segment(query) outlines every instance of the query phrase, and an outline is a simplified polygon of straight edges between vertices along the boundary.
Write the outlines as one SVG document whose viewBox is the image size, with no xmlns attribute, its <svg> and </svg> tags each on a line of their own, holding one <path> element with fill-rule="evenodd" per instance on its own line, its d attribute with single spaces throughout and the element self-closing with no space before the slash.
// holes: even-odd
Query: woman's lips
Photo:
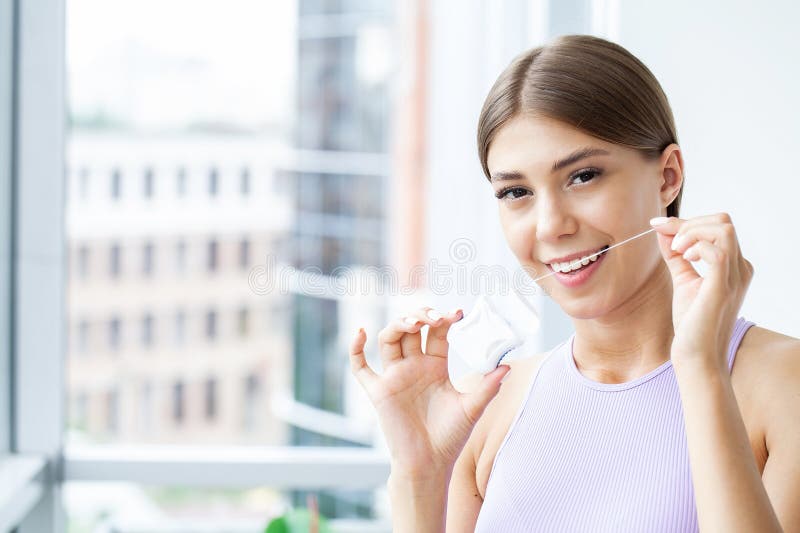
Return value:
<svg viewBox="0 0 800 533">
<path fill-rule="evenodd" d="M 590 263 L 580 270 L 574 273 L 567 273 L 555 272 L 549 264 L 547 268 L 554 272 L 554 275 L 562 285 L 571 288 L 579 286 L 587 281 L 599 267 L 599 266 L 604 260 L 607 254 L 604 252 L 598 256 L 596 261 Z"/>
</svg>

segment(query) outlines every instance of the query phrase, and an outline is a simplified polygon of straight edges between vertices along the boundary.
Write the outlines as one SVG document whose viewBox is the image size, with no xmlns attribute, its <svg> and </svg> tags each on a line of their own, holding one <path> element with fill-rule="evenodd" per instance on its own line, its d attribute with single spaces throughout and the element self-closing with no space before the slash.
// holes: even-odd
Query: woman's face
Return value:
<svg viewBox="0 0 800 533">
<path fill-rule="evenodd" d="M 520 115 L 506 123 L 497 133 L 490 146 L 487 162 L 498 204 L 501 222 L 506 239 L 519 262 L 537 277 L 551 273 L 553 260 L 581 252 L 584 257 L 649 229 L 649 219 L 664 214 L 664 208 L 677 194 L 681 181 L 670 180 L 669 161 L 680 161 L 677 149 L 669 159 L 648 160 L 636 150 L 600 140 L 564 123 L 547 118 Z M 662 260 L 657 245 L 655 234 L 648 234 L 600 256 L 598 262 L 587 265 L 587 272 L 574 278 L 557 274 L 537 282 L 572 318 L 593 318 L 607 313 L 633 297 L 648 281 L 656 278 L 657 268 Z"/>
</svg>

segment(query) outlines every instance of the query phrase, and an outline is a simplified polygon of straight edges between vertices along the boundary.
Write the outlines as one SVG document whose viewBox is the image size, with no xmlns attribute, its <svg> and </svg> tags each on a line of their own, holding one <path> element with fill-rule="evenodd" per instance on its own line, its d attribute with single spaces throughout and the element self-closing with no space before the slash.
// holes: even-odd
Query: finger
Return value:
<svg viewBox="0 0 800 533">
<path fill-rule="evenodd" d="M 444 316 L 440 326 L 430 327 L 427 334 L 425 354 L 431 356 L 448 358 L 449 348 L 449 344 L 447 340 L 447 335 L 449 330 L 453 323 L 457 322 L 463 318 L 463 310 L 457 309 L 445 315 Z"/>
<path fill-rule="evenodd" d="M 651 225 L 660 233 L 667 235 L 674 235 L 680 227 L 684 227 L 688 228 L 697 225 L 701 225 L 711 223 L 732 223 L 732 219 L 728 213 L 718 213 L 716 214 L 699 216 L 688 219 L 684 219 L 677 217 L 658 217 L 651 219 Z"/>
<path fill-rule="evenodd" d="M 711 266 L 707 278 L 715 284 L 721 287 L 726 287 L 729 273 L 728 256 L 725 251 L 713 244 L 704 240 L 697 242 L 684 252 L 683 258 L 689 261 L 695 261 L 702 260 Z"/>
<path fill-rule="evenodd" d="M 419 330 L 422 325 L 422 323 L 414 319 L 407 321 L 402 317 L 394 320 L 387 325 L 378 335 L 379 352 L 383 368 L 386 368 L 393 363 L 403 358 L 404 354 L 404 348 L 402 344 L 404 338 L 409 335 L 417 338 L 417 345 L 420 345 L 419 334 Z"/>
<path fill-rule="evenodd" d="M 432 327 L 440 325 L 444 319 L 443 315 L 435 309 L 431 307 L 426 306 L 415 309 L 408 314 L 410 316 Z"/>
<path fill-rule="evenodd" d="M 366 361 L 365 355 L 363 350 L 366 342 L 366 332 L 360 327 L 350 344 L 349 356 L 351 373 L 355 376 L 357 380 L 364 389 L 368 390 L 377 378 L 375 372 L 371 369 Z"/>
<path fill-rule="evenodd" d="M 731 222 L 716 222 L 695 226 L 685 230 L 681 229 L 673 240 L 672 245 L 675 251 L 682 254 L 700 240 L 707 240 L 722 250 L 729 259 L 727 263 L 730 275 L 748 280 L 753 276 L 752 264 L 743 257 L 735 228 Z"/>
<path fill-rule="evenodd" d="M 510 365 L 500 365 L 499 367 L 485 375 L 483 377 L 476 390 L 470 393 L 460 393 L 460 397 L 463 409 L 469 421 L 474 425 L 478 420 L 491 400 L 498 394 L 501 385 L 500 382 L 505 375 L 510 371 Z"/>
<path fill-rule="evenodd" d="M 730 254 L 734 253 L 738 247 L 738 242 L 734 226 L 729 223 L 705 223 L 688 226 L 688 224 L 681 228 L 672 240 L 671 248 L 678 253 L 682 254 L 697 241 L 704 240 L 708 241 Z"/>
<path fill-rule="evenodd" d="M 435 327 L 441 325 L 445 318 L 437 311 L 430 307 L 422 307 L 416 309 L 409 314 L 410 318 L 418 320 L 422 325 L 426 324 L 431 327 Z M 417 336 L 409 336 L 401 340 L 401 344 L 404 356 L 420 356 L 424 355 L 421 347 L 422 341 L 422 332 Z M 429 330 L 426 335 L 431 335 Z"/>
<path fill-rule="evenodd" d="M 666 264 L 672 278 L 676 283 L 687 282 L 701 277 L 690 262 L 685 259 L 682 255 L 672 250 L 670 246 L 672 237 L 657 232 L 657 238 L 659 249 Z"/>
</svg>

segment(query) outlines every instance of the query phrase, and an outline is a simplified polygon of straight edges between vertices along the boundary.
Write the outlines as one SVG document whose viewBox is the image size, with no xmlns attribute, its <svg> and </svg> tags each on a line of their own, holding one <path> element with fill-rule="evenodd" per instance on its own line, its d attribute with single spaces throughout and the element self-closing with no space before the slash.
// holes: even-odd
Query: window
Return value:
<svg viewBox="0 0 800 533">
<path fill-rule="evenodd" d="M 219 173 L 216 167 L 211 167 L 208 174 L 208 192 L 209 196 L 213 197 L 217 196 L 219 187 Z"/>
<path fill-rule="evenodd" d="M 240 194 L 243 196 L 248 196 L 250 193 L 250 183 L 251 181 L 250 176 L 250 172 L 249 168 L 245 167 L 241 170 L 240 177 Z"/>
<path fill-rule="evenodd" d="M 121 320 L 118 316 L 113 316 L 110 320 L 108 324 L 108 342 L 110 350 L 117 350 L 121 347 L 122 324 Z"/>
<path fill-rule="evenodd" d="M 184 310 L 179 310 L 175 313 L 174 322 L 174 338 L 175 344 L 180 346 L 184 344 L 186 340 L 186 314 Z"/>
<path fill-rule="evenodd" d="M 185 240 L 180 240 L 176 243 L 175 250 L 175 267 L 177 274 L 184 274 L 187 270 L 187 244 Z"/>
<path fill-rule="evenodd" d="M 85 429 L 88 423 L 89 407 L 89 400 L 87 392 L 80 392 L 76 395 L 74 404 L 73 411 L 70 415 L 71 421 L 76 427 Z"/>
<path fill-rule="evenodd" d="M 184 401 L 185 387 L 183 381 L 176 381 L 172 387 L 172 419 L 174 423 L 179 424 L 183 423 L 185 416 L 185 408 Z"/>
<path fill-rule="evenodd" d="M 113 434 L 119 430 L 119 395 L 118 390 L 114 388 L 106 393 L 106 429 L 108 433 Z"/>
<path fill-rule="evenodd" d="M 217 314 L 216 310 L 210 310 L 206 312 L 205 321 L 205 335 L 208 340 L 215 340 L 217 336 Z"/>
<path fill-rule="evenodd" d="M 349 394 L 335 342 L 342 326 L 354 320 L 348 308 L 329 298 L 312 297 L 328 303 L 297 310 L 294 283 L 287 290 L 258 295 L 250 286 L 250 270 L 281 241 L 288 257 L 297 241 L 308 243 L 303 258 L 330 269 L 349 259 L 350 242 L 365 232 L 381 236 L 381 221 L 367 220 L 343 201 L 365 166 L 380 169 L 369 174 L 380 190 L 392 170 L 387 154 L 388 119 L 391 115 L 390 75 L 376 75 L 374 62 L 386 52 L 371 44 L 367 53 L 360 36 L 365 29 L 391 29 L 392 3 L 358 0 L 331 19 L 325 14 L 301 15 L 311 2 L 192 3 L 189 19 L 183 2 L 154 6 L 123 0 L 106 9 L 86 2 L 67 2 L 69 95 L 68 161 L 70 169 L 90 168 L 94 189 L 84 205 L 68 205 L 71 220 L 65 235 L 71 250 L 84 243 L 92 249 L 86 282 L 70 284 L 70 325 L 87 318 L 93 338 L 85 357 L 75 357 L 66 378 L 68 398 L 87 392 L 90 406 L 85 427 L 68 426 L 69 445 L 152 446 L 257 445 L 277 448 L 315 444 L 339 448 L 353 443 L 328 434 L 330 425 L 303 427 L 269 407 L 271 386 L 302 404 L 301 410 L 323 409 L 338 417 L 354 416 L 342 400 Z M 372 494 L 337 495 L 320 504 L 330 517 L 372 513 Z M 276 195 L 277 179 L 295 184 L 298 175 L 310 176 L 302 191 L 286 186 Z M 294 504 L 292 487 L 278 487 L 274 502 Z M 326 264 L 317 251 L 324 238 L 332 239 Z M 130 530 L 109 518 L 102 521 L 109 529 Z M 226 46 L 208 46 L 208 35 L 217 35 Z M 133 498 L 154 507 L 152 493 Z M 265 319 L 272 309 L 280 309 L 276 320 Z M 305 391 L 324 388 L 317 397 Z"/>
<path fill-rule="evenodd" d="M 239 246 L 238 263 L 240 268 L 244 270 L 248 269 L 250 265 L 250 241 L 246 238 L 244 238 L 240 241 Z"/>
<path fill-rule="evenodd" d="M 121 198 L 122 190 L 122 174 L 119 168 L 114 168 L 111 173 L 111 198 L 114 200 L 118 200 Z"/>
<path fill-rule="evenodd" d="M 218 267 L 218 249 L 219 245 L 218 241 L 213 239 L 207 242 L 207 270 L 209 273 L 213 273 L 217 271 Z"/>
<path fill-rule="evenodd" d="M 238 310 L 237 315 L 237 332 L 240 337 L 246 337 L 249 332 L 249 309 L 243 307 Z"/>
<path fill-rule="evenodd" d="M 205 401 L 204 405 L 205 407 L 204 411 L 206 420 L 211 421 L 216 418 L 217 410 L 217 380 L 214 378 L 208 378 L 205 382 Z"/>
<path fill-rule="evenodd" d="M 244 404 L 245 408 L 244 415 L 244 426 L 246 430 L 252 431 L 258 428 L 258 414 L 262 407 L 259 403 L 260 400 L 261 386 L 259 377 L 255 374 L 248 374 L 244 381 Z"/>
<path fill-rule="evenodd" d="M 153 413 L 154 409 L 153 400 L 153 384 L 149 381 L 146 380 L 141 383 L 139 390 L 139 410 L 140 431 L 144 432 L 153 430 Z"/>
<path fill-rule="evenodd" d="M 178 197 L 185 197 L 187 193 L 187 172 L 185 167 L 179 167 L 176 174 L 176 193 Z"/>
<path fill-rule="evenodd" d="M 77 349 L 79 353 L 86 354 L 89 350 L 89 342 L 90 326 L 88 320 L 84 319 L 79 322 L 78 329 L 78 345 Z"/>
<path fill-rule="evenodd" d="M 81 245 L 78 249 L 78 259 L 77 272 L 79 280 L 85 280 L 89 277 L 90 273 L 90 251 L 87 245 Z"/>
<path fill-rule="evenodd" d="M 142 347 L 146 349 L 152 348 L 154 343 L 154 328 L 155 319 L 151 313 L 148 313 L 143 316 L 142 321 L 142 334 L 141 339 Z"/>
<path fill-rule="evenodd" d="M 120 277 L 122 268 L 121 264 L 121 260 L 122 250 L 120 244 L 115 243 L 111 245 L 109 252 L 109 274 L 112 279 L 116 279 Z"/>
<path fill-rule="evenodd" d="M 143 176 L 143 195 L 145 199 L 151 199 L 154 194 L 154 173 L 153 168 L 149 167 L 145 169 Z"/>
<path fill-rule="evenodd" d="M 154 272 L 155 251 L 155 247 L 153 243 L 149 242 L 144 244 L 142 251 L 142 272 L 143 276 L 148 277 L 152 277 Z"/>
<path fill-rule="evenodd" d="M 78 173 L 79 187 L 79 198 L 82 200 L 87 200 L 89 193 L 89 169 L 85 167 L 81 167 Z"/>
</svg>

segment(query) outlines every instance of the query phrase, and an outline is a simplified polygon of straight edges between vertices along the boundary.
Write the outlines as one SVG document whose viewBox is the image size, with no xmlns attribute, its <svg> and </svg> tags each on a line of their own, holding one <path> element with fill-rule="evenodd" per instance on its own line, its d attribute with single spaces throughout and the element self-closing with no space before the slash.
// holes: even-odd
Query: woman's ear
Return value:
<svg viewBox="0 0 800 533">
<path fill-rule="evenodd" d="M 663 150 L 659 161 L 662 183 L 660 191 L 662 202 L 665 207 L 671 204 L 678 195 L 682 188 L 684 176 L 683 167 L 683 160 L 680 148 L 677 144 L 672 143 Z"/>
</svg>

